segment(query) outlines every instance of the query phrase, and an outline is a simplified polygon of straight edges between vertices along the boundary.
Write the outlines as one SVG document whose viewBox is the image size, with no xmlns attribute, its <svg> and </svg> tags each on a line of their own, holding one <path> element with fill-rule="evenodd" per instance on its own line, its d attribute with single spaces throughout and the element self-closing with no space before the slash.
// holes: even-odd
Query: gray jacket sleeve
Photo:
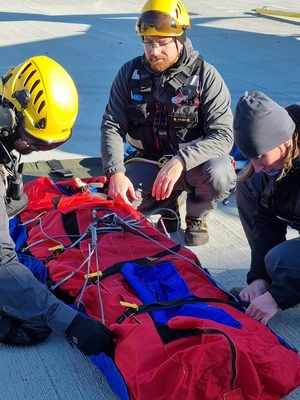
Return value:
<svg viewBox="0 0 300 400">
<path fill-rule="evenodd" d="M 179 151 L 178 154 L 185 162 L 186 170 L 189 170 L 205 162 L 210 159 L 224 155 L 230 152 L 233 145 L 233 133 L 232 129 L 233 121 L 232 112 L 230 107 L 231 99 L 229 91 L 224 81 L 216 69 L 211 65 L 204 61 L 200 77 L 200 111 L 204 124 L 203 128 L 204 134 L 204 139 Z"/>
<path fill-rule="evenodd" d="M 30 270 L 19 262 L 15 250 L 14 244 L 9 234 L 9 223 L 4 203 L 5 189 L 1 177 L 0 179 L 0 314 L 5 314 L 24 321 L 45 324 L 55 332 L 62 335 L 76 316 L 77 312 L 56 298 L 47 288 L 47 287 L 36 279 Z"/>
<path fill-rule="evenodd" d="M 128 83 L 131 77 L 132 73 L 130 66 L 132 62 L 128 62 L 121 67 L 114 80 L 110 91 L 109 100 L 104 112 L 101 127 L 101 149 L 102 161 L 105 174 L 109 176 L 115 173 L 120 172 L 125 173 L 125 168 L 123 163 L 124 157 L 124 144 L 129 124 L 129 120 L 126 111 L 126 105 L 131 101 Z"/>
</svg>

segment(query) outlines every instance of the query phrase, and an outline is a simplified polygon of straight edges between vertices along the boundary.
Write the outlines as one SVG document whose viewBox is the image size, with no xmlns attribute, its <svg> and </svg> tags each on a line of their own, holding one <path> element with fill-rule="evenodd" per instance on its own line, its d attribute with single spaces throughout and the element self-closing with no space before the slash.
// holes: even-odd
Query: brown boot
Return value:
<svg viewBox="0 0 300 400">
<path fill-rule="evenodd" d="M 208 243 L 209 239 L 208 229 L 207 224 L 205 219 L 203 220 L 196 220 L 190 217 L 186 216 L 186 224 L 185 237 L 185 241 L 188 246 L 194 246 L 203 245 L 207 243 Z"/>
</svg>

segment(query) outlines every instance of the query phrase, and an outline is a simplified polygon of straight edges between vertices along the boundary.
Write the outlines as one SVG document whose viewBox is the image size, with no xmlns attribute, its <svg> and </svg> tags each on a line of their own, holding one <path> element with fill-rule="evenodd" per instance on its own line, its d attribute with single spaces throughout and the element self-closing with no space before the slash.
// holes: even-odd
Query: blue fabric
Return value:
<svg viewBox="0 0 300 400">
<path fill-rule="evenodd" d="M 29 269 L 33 274 L 41 283 L 46 284 L 47 272 L 46 268 L 42 262 L 38 259 L 30 255 L 19 253 L 18 252 L 26 240 L 27 236 L 26 227 L 21 224 L 19 225 L 20 220 L 18 216 L 16 216 L 9 221 L 9 225 L 10 235 L 15 244 L 15 250 L 17 254 L 18 261 Z"/>
<path fill-rule="evenodd" d="M 246 158 L 245 158 L 235 143 L 234 144 L 231 151 L 230 150 L 230 155 L 237 161 L 250 160 Z"/>
<path fill-rule="evenodd" d="M 100 371 L 105 375 L 110 386 L 113 390 L 119 397 L 122 400 L 130 400 L 130 395 L 129 397 L 127 386 L 122 376 L 112 358 L 108 356 L 104 353 L 100 353 L 99 355 L 93 355 L 89 356 L 91 360 Z M 81 314 L 87 316 L 80 312 L 74 304 L 68 304 L 68 306 L 76 311 Z"/>
<path fill-rule="evenodd" d="M 19 217 L 17 216 L 16 216 L 10 220 L 9 221 L 9 225 L 10 235 L 15 244 L 15 250 L 18 251 L 27 239 L 27 234 L 26 229 L 24 225 L 18 225 L 20 221 Z"/>
<path fill-rule="evenodd" d="M 97 356 L 93 355 L 89 357 L 95 365 L 104 373 L 108 381 L 110 386 L 119 397 L 122 400 L 130 400 L 130 398 L 126 384 L 123 378 L 115 364 L 112 359 L 103 353 L 98 354 Z"/>
<path fill-rule="evenodd" d="M 41 283 L 46 284 L 47 272 L 47 270 L 45 266 L 40 260 L 35 257 L 26 254 L 18 253 L 17 254 L 17 255 L 19 262 L 28 268 L 33 274 Z"/>
<path fill-rule="evenodd" d="M 173 264 L 168 262 L 149 267 L 143 267 L 137 264 L 127 263 L 122 267 L 122 272 L 127 280 L 137 293 L 144 304 L 148 303 L 165 301 L 193 297 L 193 295 L 189 290 L 183 278 L 178 273 Z M 242 324 L 231 316 L 225 311 L 217 307 L 211 306 L 203 302 L 187 304 L 180 307 L 174 307 L 151 312 L 152 316 L 157 323 L 166 324 L 172 318 L 176 316 L 191 316 L 210 320 L 236 328 L 240 328 Z"/>
<path fill-rule="evenodd" d="M 238 148 L 236 144 L 234 143 L 233 147 L 230 153 L 230 155 L 234 158 L 235 162 L 235 167 L 236 171 L 239 171 L 250 162 L 250 159 L 244 157 L 240 150 Z"/>
</svg>

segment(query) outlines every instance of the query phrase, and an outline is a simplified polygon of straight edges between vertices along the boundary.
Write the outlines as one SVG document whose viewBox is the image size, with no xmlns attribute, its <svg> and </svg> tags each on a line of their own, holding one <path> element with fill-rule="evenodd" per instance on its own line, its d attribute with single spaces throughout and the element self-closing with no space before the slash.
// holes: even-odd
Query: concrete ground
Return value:
<svg viewBox="0 0 300 400">
<path fill-rule="evenodd" d="M 99 125 L 108 96 L 111 83 L 117 71 L 125 61 L 141 53 L 142 49 L 140 39 L 135 33 L 134 24 L 145 0 L 84 1 L 74 0 L 0 0 L 0 73 L 4 74 L 8 69 L 35 55 L 47 55 L 57 61 L 67 69 L 77 85 L 79 96 L 79 112 L 71 140 L 58 150 L 24 157 L 24 161 L 35 161 L 55 158 L 64 159 L 99 156 Z M 184 0 L 190 14 L 192 29 L 187 32 L 197 50 L 220 71 L 231 92 L 233 110 L 238 99 L 245 91 L 261 90 L 283 106 L 300 100 L 300 19 L 273 15 L 258 14 L 251 10 L 266 6 L 270 9 L 300 12 L 300 6 L 298 0 L 290 0 L 285 8 L 279 0 L 260 2 L 252 0 L 214 0 Z M 0 367 L 2 374 L 0 381 L 0 400 L 43 400 L 116 399 L 105 378 L 90 360 L 74 349 L 62 338 L 52 335 L 47 341 L 37 346 L 28 348 L 13 348 L 1 345 Z M 208 220 L 210 235 L 210 244 L 195 250 L 201 262 L 225 289 L 244 285 L 250 257 L 248 246 L 237 215 L 234 194 L 227 205 L 220 204 L 217 211 L 211 214 Z M 278 313 L 270 322 L 270 326 L 291 344 L 300 349 L 299 324 L 300 307 Z M 288 396 L 289 400 L 300 400 L 299 388 Z"/>
</svg>

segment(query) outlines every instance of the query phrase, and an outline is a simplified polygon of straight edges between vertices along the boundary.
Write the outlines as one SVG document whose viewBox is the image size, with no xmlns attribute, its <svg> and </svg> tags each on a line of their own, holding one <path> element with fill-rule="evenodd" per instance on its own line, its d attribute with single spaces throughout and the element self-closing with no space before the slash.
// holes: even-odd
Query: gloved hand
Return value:
<svg viewBox="0 0 300 400">
<path fill-rule="evenodd" d="M 106 353 L 110 353 L 113 348 L 115 343 L 114 343 L 113 339 L 117 338 L 117 335 L 115 334 L 103 324 L 100 322 L 84 316 L 78 313 L 66 331 L 67 339 L 69 342 L 75 344 L 80 351 L 86 355 L 97 355 L 102 352 Z"/>
</svg>

